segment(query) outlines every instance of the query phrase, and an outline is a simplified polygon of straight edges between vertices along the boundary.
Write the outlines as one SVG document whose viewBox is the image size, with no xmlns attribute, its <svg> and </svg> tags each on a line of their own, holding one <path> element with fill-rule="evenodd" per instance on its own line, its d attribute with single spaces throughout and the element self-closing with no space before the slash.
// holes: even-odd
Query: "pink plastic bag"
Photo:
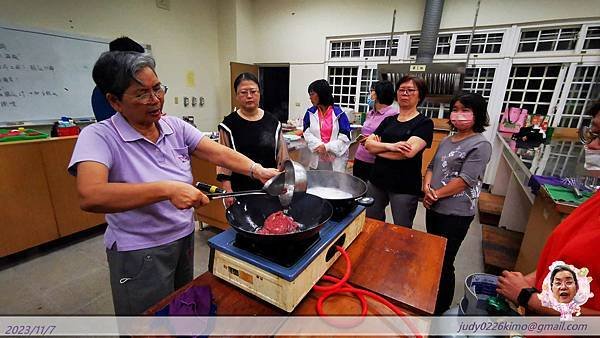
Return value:
<svg viewBox="0 0 600 338">
<path fill-rule="evenodd" d="M 527 109 L 524 109 L 512 107 L 507 107 L 506 111 L 502 114 L 502 118 L 498 128 L 500 132 L 514 133 L 518 132 L 525 124 L 527 117 L 528 112 Z"/>
</svg>

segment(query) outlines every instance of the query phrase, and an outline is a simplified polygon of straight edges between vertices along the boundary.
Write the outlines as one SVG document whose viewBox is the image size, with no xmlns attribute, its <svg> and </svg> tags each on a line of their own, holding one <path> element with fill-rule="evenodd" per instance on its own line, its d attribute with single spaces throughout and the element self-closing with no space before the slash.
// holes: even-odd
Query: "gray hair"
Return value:
<svg viewBox="0 0 600 338">
<path fill-rule="evenodd" d="M 149 67 L 155 73 L 155 61 L 149 54 L 134 52 L 111 51 L 102 53 L 96 62 L 93 69 L 92 74 L 93 79 L 100 91 L 105 95 L 109 93 L 113 94 L 121 101 L 123 94 L 130 85 L 132 80 L 141 83 L 136 77 L 136 73 L 144 68 Z"/>
</svg>

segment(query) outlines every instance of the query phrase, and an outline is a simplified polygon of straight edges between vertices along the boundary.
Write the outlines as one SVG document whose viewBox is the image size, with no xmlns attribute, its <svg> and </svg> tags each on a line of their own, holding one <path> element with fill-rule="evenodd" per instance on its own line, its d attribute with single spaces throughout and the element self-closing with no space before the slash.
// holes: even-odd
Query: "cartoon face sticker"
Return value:
<svg viewBox="0 0 600 338">
<path fill-rule="evenodd" d="M 567 267 L 563 266 L 558 266 L 552 271 L 550 280 L 552 293 L 557 301 L 560 303 L 569 303 L 573 300 L 578 289 L 578 285 L 577 278 L 574 272 Z"/>
<path fill-rule="evenodd" d="M 590 283 L 593 279 L 587 276 L 589 270 L 584 267 L 579 269 L 572 265 L 569 265 L 562 261 L 554 261 L 549 268 L 549 272 L 545 278 L 542 285 L 542 291 L 538 296 L 544 306 L 554 309 L 560 313 L 560 320 L 573 320 L 572 315 L 580 316 L 580 307 L 587 302 L 588 299 L 594 296 L 590 289 Z"/>
</svg>

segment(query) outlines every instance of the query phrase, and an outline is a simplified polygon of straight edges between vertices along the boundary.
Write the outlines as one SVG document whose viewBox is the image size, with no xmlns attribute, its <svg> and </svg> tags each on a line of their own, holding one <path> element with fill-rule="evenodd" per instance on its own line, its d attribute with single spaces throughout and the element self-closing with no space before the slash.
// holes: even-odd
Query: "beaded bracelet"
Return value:
<svg viewBox="0 0 600 338">
<path fill-rule="evenodd" d="M 250 170 L 250 176 L 253 180 L 255 178 L 254 175 L 253 171 L 254 171 L 255 166 L 259 164 L 256 162 L 255 162 L 251 165 Z"/>
</svg>

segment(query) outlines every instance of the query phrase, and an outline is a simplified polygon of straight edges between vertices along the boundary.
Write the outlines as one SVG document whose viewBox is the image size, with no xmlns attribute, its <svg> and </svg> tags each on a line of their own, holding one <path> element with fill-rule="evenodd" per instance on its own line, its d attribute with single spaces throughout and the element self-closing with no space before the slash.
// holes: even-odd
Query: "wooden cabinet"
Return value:
<svg viewBox="0 0 600 338">
<path fill-rule="evenodd" d="M 77 138 L 75 137 L 61 138 L 54 139 L 50 142 L 42 142 L 39 144 L 44 164 L 44 168 L 48 182 L 48 187 L 52 201 L 53 206 L 59 233 L 60 236 L 66 236 L 105 222 L 104 214 L 93 213 L 82 211 L 79 206 L 78 192 L 76 186 L 76 178 L 68 173 L 67 169 Z"/>
<path fill-rule="evenodd" d="M 576 207 L 558 202 L 554 202 L 547 192 L 545 188 L 541 188 L 536 196 L 532 207 L 529 216 L 515 266 L 515 271 L 519 271 L 528 272 L 533 271 L 537 268 L 537 264 L 539 257 L 548 238 L 552 232 Z"/>
<path fill-rule="evenodd" d="M 0 216 L 0 257 L 14 253 L 105 222 L 104 215 L 84 212 L 79 207 L 75 178 L 69 175 L 66 170 L 77 137 L 62 138 L 28 141 L 0 144 L 0 174 L 4 183 L 0 189 L 0 198 L 2 205 Z"/>
<path fill-rule="evenodd" d="M 422 175 L 424 176 L 426 173 L 427 167 L 433 158 L 438 148 L 440 143 L 444 138 L 448 136 L 450 132 L 448 123 L 448 119 L 431 118 L 434 124 L 434 131 L 432 143 L 431 148 L 426 149 L 423 153 L 422 164 Z"/>
<path fill-rule="evenodd" d="M 15 144 L 0 144 L 0 173 L 3 183 L 0 189 L 0 199 L 2 206 L 0 216 L 0 256 L 5 256 L 12 253 L 50 241 L 59 237 L 56 221 L 49 192 L 40 149 L 35 143 L 24 142 Z"/>
<path fill-rule="evenodd" d="M 221 199 L 213 200 L 207 205 L 196 209 L 196 213 L 198 220 L 209 225 L 222 229 L 227 229 L 229 226 L 225 216 L 225 209 Z M 194 182 L 200 181 L 218 186 L 220 187 L 220 183 L 216 179 L 216 166 L 210 162 L 193 157 L 192 158 L 192 173 L 194 178 Z"/>
<path fill-rule="evenodd" d="M 436 130 L 434 133 L 431 148 L 426 149 L 423 153 L 422 164 L 422 175 L 424 176 L 426 172 L 427 167 L 433 158 L 438 148 L 440 143 L 443 139 L 449 135 L 449 132 Z"/>
</svg>

